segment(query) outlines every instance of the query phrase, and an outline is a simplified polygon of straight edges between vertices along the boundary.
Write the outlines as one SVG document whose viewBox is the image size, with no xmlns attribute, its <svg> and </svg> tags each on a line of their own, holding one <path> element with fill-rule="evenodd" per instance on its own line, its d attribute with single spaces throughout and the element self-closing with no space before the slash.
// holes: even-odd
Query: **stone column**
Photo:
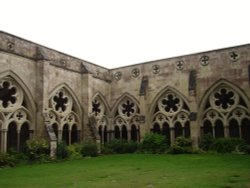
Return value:
<svg viewBox="0 0 250 188">
<path fill-rule="evenodd" d="M 50 143 L 50 157 L 54 159 L 56 158 L 57 148 L 57 141 L 55 140 L 51 140 Z"/>
<path fill-rule="evenodd" d="M 127 132 L 127 140 L 130 141 L 131 139 L 131 130 L 128 129 Z"/>
<path fill-rule="evenodd" d="M 114 139 L 114 131 L 112 130 L 110 130 L 110 141 Z"/>
<path fill-rule="evenodd" d="M 7 129 L 2 129 L 2 135 L 1 139 L 2 137 L 2 142 L 1 143 L 2 147 L 1 148 L 2 152 L 5 152 L 3 153 L 7 152 Z"/>
<path fill-rule="evenodd" d="M 213 138 L 215 138 L 215 127 L 212 127 L 213 131 Z"/>
<path fill-rule="evenodd" d="M 230 127 L 226 126 L 224 128 L 224 137 L 227 138 L 229 137 L 229 128 Z"/>
<path fill-rule="evenodd" d="M 198 142 L 201 134 L 200 129 L 201 128 L 197 125 L 197 121 L 190 121 L 190 136 L 192 140 L 193 144 L 193 147 L 198 148 Z"/>
<path fill-rule="evenodd" d="M 171 145 L 173 145 L 175 141 L 175 131 L 174 127 L 171 127 L 170 130 L 170 137 Z"/>
<path fill-rule="evenodd" d="M 140 129 L 138 128 L 136 132 L 137 134 L 137 142 L 140 142 Z"/>
<path fill-rule="evenodd" d="M 33 137 L 34 130 L 33 132 L 33 130 L 29 130 L 29 139 L 32 139 Z"/>
<path fill-rule="evenodd" d="M 120 130 L 120 139 L 122 139 L 122 127 Z"/>
<path fill-rule="evenodd" d="M 57 141 L 60 142 L 62 142 L 62 130 L 58 130 L 58 137 Z"/>
<path fill-rule="evenodd" d="M 241 124 L 239 127 L 239 138 L 242 138 L 242 133 Z"/>
<path fill-rule="evenodd" d="M 142 78 L 139 91 L 139 99 L 140 107 L 139 105 L 140 110 L 140 114 L 141 118 L 140 123 L 140 139 L 144 139 L 143 138 L 145 134 L 145 133 L 150 132 L 150 123 L 151 125 L 150 118 L 151 114 L 149 114 L 149 109 L 147 105 L 148 103 L 148 86 L 149 80 L 148 76 L 144 75 Z M 137 139 L 139 137 L 138 133 L 137 135 Z"/>
<path fill-rule="evenodd" d="M 101 132 L 101 143 L 104 144 L 104 127 L 103 130 Z"/>
<path fill-rule="evenodd" d="M 69 141 L 69 145 L 71 145 L 71 130 L 70 129 L 68 135 L 69 133 L 68 139 L 69 137 L 68 143 Z"/>
<path fill-rule="evenodd" d="M 20 149 L 20 130 L 17 130 L 17 150 L 19 153 Z"/>
</svg>

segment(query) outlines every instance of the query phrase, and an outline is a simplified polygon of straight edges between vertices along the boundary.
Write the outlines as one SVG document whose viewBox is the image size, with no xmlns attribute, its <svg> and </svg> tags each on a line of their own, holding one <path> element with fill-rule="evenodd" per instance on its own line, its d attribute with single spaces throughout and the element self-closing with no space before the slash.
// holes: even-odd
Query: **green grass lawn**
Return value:
<svg viewBox="0 0 250 188">
<path fill-rule="evenodd" d="M 68 188 L 72 187 L 83 188 L 97 188 L 101 187 L 108 188 L 129 188 L 152 187 L 161 187 L 165 188 L 178 187 L 197 187 L 201 188 L 210 187 L 222 187 L 226 188 L 237 187 L 241 188 L 250 187 L 250 155 L 232 155 L 234 154 L 216 155 L 207 154 L 199 155 L 161 155 L 139 154 L 126 154 L 122 155 L 117 155 L 103 156 L 95 158 L 88 158 L 80 160 L 46 164 L 22 165 L 12 168 L 4 168 L 0 169 L 0 188 L 16 187 L 21 188 L 44 188 L 48 187 L 55 188 Z"/>
</svg>

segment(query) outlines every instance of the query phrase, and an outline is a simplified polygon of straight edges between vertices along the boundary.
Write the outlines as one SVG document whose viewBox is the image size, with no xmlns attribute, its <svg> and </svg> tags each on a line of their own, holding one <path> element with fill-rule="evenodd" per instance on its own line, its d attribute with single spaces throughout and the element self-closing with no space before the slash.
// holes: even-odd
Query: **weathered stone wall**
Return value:
<svg viewBox="0 0 250 188">
<path fill-rule="evenodd" d="M 61 108 L 65 107 L 69 114 L 73 114 L 77 118 L 78 128 L 81 132 L 80 137 L 81 140 L 90 139 L 93 135 L 93 131 L 89 125 L 91 116 L 96 115 L 97 127 L 102 124 L 103 127 L 107 126 L 108 139 L 114 138 L 114 126 L 122 120 L 121 126 L 126 124 L 129 136 L 132 129 L 132 124 L 136 125 L 140 133 L 140 139 L 147 132 L 151 131 L 155 118 L 154 113 L 161 97 L 168 91 L 178 95 L 183 104 L 187 105 L 186 109 L 182 112 L 188 113 L 190 125 L 191 136 L 196 144 L 200 136 L 200 128 L 202 121 L 201 117 L 204 110 L 199 108 L 204 107 L 204 96 L 208 96 L 209 89 L 218 83 L 225 81 L 232 84 L 244 98 L 247 107 L 250 105 L 249 99 L 250 93 L 250 80 L 249 76 L 250 72 L 250 45 L 246 45 L 230 48 L 160 60 L 109 70 L 105 68 L 77 58 L 56 51 L 6 33 L 0 31 L 0 76 L 7 72 L 11 72 L 18 77 L 25 86 L 23 88 L 35 105 L 34 117 L 30 118 L 34 120 L 34 135 L 40 137 L 48 137 L 44 123 L 43 112 L 50 111 L 57 114 L 61 119 L 61 124 L 67 123 L 65 118 L 68 118 L 63 111 L 59 112 Z M 68 94 L 71 96 L 72 104 L 71 111 L 67 109 L 67 105 L 61 104 L 61 107 L 55 107 L 51 102 L 52 97 L 59 97 L 62 102 Z M 99 110 L 103 110 L 106 112 L 100 116 L 94 113 L 92 101 L 97 98 L 104 104 Z M 170 115 L 170 129 L 174 132 L 174 115 Z M 2 143 L 6 142 L 6 136 L 1 135 Z M 121 108 L 126 108 L 125 113 L 121 112 Z M 246 117 L 250 113 L 248 107 Z M 171 132 L 171 142 L 174 138 Z M 135 104 L 138 108 L 133 110 Z M 55 93 L 61 90 L 61 94 Z M 1 150 L 5 150 L 2 145 Z M 73 124 L 68 126 L 72 128 Z"/>
</svg>

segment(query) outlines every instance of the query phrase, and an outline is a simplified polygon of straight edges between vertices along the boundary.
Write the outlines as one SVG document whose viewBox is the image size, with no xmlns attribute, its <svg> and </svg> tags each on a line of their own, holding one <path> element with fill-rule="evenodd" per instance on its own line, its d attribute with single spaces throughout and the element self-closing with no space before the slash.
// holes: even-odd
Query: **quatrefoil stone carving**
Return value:
<svg viewBox="0 0 250 188">
<path fill-rule="evenodd" d="M 158 74 L 160 71 L 160 66 L 158 65 L 154 65 L 153 64 L 152 69 L 153 74 Z"/>
</svg>

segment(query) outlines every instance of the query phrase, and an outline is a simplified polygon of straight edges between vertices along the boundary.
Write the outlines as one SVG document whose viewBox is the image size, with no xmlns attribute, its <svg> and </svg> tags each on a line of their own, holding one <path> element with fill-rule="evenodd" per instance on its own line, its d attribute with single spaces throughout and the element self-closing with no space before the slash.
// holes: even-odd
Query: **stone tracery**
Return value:
<svg viewBox="0 0 250 188">
<path fill-rule="evenodd" d="M 2 125 L 1 130 L 7 130 L 7 132 L 0 130 L 1 138 L 6 139 L 6 140 L 2 146 L 1 150 L 4 151 L 10 150 L 11 148 L 19 151 L 23 149 L 26 140 L 29 139 L 31 131 L 31 122 L 33 122 L 33 119 L 31 115 L 31 109 L 27 106 L 23 104 L 29 101 L 25 95 L 23 90 L 16 80 L 10 76 L 7 76 L 0 79 L 0 110 L 2 113 L 1 123 Z"/>
<path fill-rule="evenodd" d="M 170 89 L 167 89 L 158 98 L 154 107 L 152 117 L 152 124 L 151 131 L 164 134 L 169 142 L 173 142 L 175 137 L 181 136 L 185 136 L 189 137 L 190 136 L 189 117 L 190 111 L 187 105 L 184 101 L 180 94 L 178 94 Z"/>
<path fill-rule="evenodd" d="M 101 143 L 103 143 L 107 142 L 108 138 L 108 132 L 109 130 L 107 116 L 107 108 L 104 103 L 104 99 L 98 94 L 97 95 L 93 97 L 92 102 L 92 114 L 94 117 L 96 124 L 96 128 L 98 131 L 100 138 Z"/>
<path fill-rule="evenodd" d="M 222 81 L 222 84 L 218 84 L 218 86 L 210 92 L 204 106 L 207 106 L 203 109 L 202 118 L 202 124 L 201 128 L 203 134 L 211 134 L 215 137 L 227 137 L 231 136 L 236 137 L 243 137 L 240 134 L 242 126 L 244 120 L 250 122 L 250 118 L 247 105 L 241 93 L 237 90 L 236 86 L 234 89 L 227 84 Z"/>
<path fill-rule="evenodd" d="M 140 112 L 138 106 L 135 102 L 134 100 L 127 96 L 124 96 L 122 100 L 120 100 L 119 104 L 118 104 L 114 119 L 114 126 L 115 124 L 114 131 L 114 137 L 116 138 L 120 138 L 126 140 L 131 140 L 138 141 L 140 136 L 139 135 L 139 124 L 140 126 L 139 120 Z"/>
<path fill-rule="evenodd" d="M 64 141 L 69 145 L 75 143 L 73 142 L 78 142 L 80 135 L 80 127 L 79 108 L 77 104 L 77 101 L 74 100 L 72 95 L 66 87 L 63 86 L 53 92 L 49 100 L 49 109 L 48 115 L 50 120 L 50 124 L 54 130 L 56 136 L 58 141 Z"/>
</svg>

